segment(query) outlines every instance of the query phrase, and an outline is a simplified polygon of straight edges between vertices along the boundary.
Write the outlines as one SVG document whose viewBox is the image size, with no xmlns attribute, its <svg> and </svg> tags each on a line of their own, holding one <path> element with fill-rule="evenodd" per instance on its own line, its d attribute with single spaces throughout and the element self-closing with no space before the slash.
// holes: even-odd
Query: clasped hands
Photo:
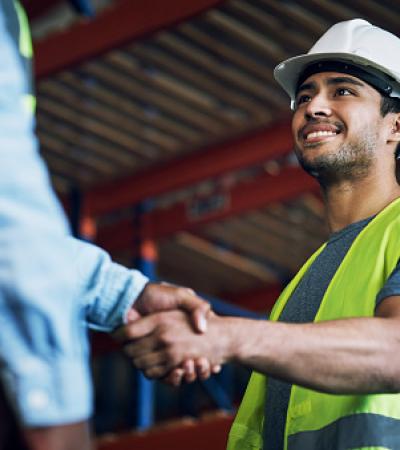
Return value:
<svg viewBox="0 0 400 450">
<path fill-rule="evenodd" d="M 148 283 L 128 314 L 126 324 L 114 333 L 115 338 L 123 344 L 126 355 L 131 359 L 134 366 L 142 371 L 149 378 L 157 378 L 176 386 L 180 385 L 182 381 L 191 382 L 197 379 L 206 379 L 213 373 L 218 373 L 221 368 L 221 364 L 225 362 L 223 354 L 217 350 L 217 341 L 222 338 L 218 334 L 218 323 L 221 319 L 212 312 L 209 304 L 199 297 L 191 289 L 165 284 Z"/>
</svg>

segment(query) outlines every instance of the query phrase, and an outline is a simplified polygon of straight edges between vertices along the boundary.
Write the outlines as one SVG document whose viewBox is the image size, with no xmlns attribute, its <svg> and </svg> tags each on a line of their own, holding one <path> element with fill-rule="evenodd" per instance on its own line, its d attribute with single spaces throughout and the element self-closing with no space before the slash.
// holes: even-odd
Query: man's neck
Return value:
<svg viewBox="0 0 400 450">
<path fill-rule="evenodd" d="M 385 174 L 380 174 L 376 173 L 361 180 L 351 181 L 343 181 L 327 188 L 323 192 L 325 201 L 327 221 L 331 232 L 339 231 L 349 225 L 377 214 L 393 201 L 400 196 L 400 187 L 397 183 L 395 178 L 392 179 Z"/>
</svg>

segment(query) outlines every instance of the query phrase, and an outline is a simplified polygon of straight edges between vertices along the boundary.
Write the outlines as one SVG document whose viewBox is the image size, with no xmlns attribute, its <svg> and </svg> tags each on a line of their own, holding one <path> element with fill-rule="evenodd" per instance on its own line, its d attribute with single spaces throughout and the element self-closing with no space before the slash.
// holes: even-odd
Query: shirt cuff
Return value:
<svg viewBox="0 0 400 450">
<path fill-rule="evenodd" d="M 23 425 L 27 427 L 35 427 L 52 426 L 77 422 L 86 420 L 92 415 L 92 393 L 90 371 L 87 363 L 75 361 L 71 362 L 60 362 L 47 364 L 37 359 L 26 357 L 24 361 L 24 373 L 14 373 L 7 367 L 3 367 L 1 371 L 1 377 L 10 402 Z"/>
<path fill-rule="evenodd" d="M 126 317 L 128 312 L 146 285 L 150 280 L 140 272 L 136 270 L 130 270 L 123 266 L 113 262 L 109 268 L 108 268 L 103 290 L 99 298 L 95 308 L 91 309 L 89 327 L 95 330 L 109 332 L 120 326 L 126 322 Z"/>
</svg>

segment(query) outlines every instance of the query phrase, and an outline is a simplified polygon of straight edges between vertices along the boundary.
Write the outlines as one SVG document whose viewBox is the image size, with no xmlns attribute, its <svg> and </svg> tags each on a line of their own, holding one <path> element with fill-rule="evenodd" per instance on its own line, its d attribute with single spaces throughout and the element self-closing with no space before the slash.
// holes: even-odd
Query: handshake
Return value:
<svg viewBox="0 0 400 450">
<path fill-rule="evenodd" d="M 192 382 L 199 378 L 203 380 L 220 371 L 222 364 L 233 358 L 229 339 L 230 317 L 222 318 L 212 312 L 208 303 L 196 295 L 192 289 L 165 284 L 148 283 L 130 310 L 127 315 L 127 323 L 114 333 L 114 337 L 123 344 L 124 351 L 131 360 L 134 366 L 139 369 L 149 378 L 159 379 L 178 387 L 183 381 Z"/>
</svg>

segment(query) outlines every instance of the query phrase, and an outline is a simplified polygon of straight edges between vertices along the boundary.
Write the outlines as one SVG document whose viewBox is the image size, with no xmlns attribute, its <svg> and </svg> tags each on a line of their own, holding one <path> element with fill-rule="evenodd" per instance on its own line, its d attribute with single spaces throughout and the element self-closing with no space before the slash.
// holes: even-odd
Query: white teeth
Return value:
<svg viewBox="0 0 400 450">
<path fill-rule="evenodd" d="M 335 136 L 336 134 L 335 132 L 329 131 L 315 131 L 317 132 L 312 132 L 307 135 L 306 138 L 307 140 L 313 138 L 323 136 Z"/>
</svg>

